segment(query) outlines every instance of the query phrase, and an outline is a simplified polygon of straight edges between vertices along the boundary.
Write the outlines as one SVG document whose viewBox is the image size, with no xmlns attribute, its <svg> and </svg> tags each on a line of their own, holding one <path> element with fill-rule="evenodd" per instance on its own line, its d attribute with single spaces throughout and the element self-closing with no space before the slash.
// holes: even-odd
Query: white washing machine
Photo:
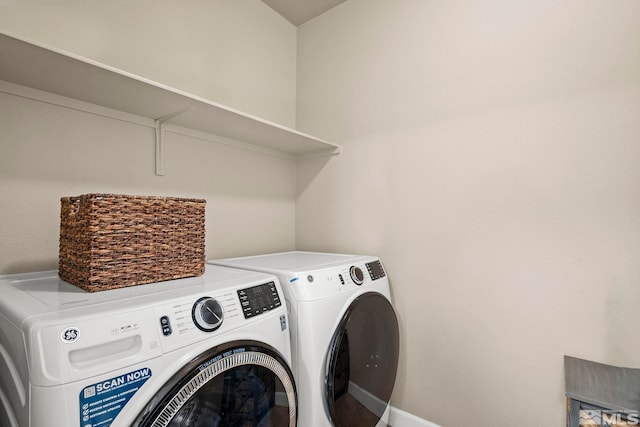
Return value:
<svg viewBox="0 0 640 427">
<path fill-rule="evenodd" d="M 290 311 L 293 366 L 294 377 L 298 388 L 300 425 L 306 427 L 382 426 L 387 424 L 389 401 L 395 381 L 399 354 L 399 335 L 397 318 L 391 304 L 388 278 L 381 262 L 377 257 L 305 252 L 288 252 L 257 256 L 208 261 L 216 264 L 275 274 L 281 281 Z"/>
<path fill-rule="evenodd" d="M 131 426 L 246 427 L 264 426 L 295 427 L 297 417 L 297 400 L 295 384 L 290 368 L 290 348 L 288 319 L 281 286 L 273 275 L 207 265 L 203 276 L 99 292 L 89 293 L 58 279 L 56 271 L 0 277 L 0 426 L 7 427 L 105 427 Z"/>
</svg>

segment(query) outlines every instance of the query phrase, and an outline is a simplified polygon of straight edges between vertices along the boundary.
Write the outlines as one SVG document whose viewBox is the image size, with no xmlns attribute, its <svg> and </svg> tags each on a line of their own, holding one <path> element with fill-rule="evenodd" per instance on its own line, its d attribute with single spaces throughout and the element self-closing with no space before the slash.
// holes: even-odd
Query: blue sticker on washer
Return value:
<svg viewBox="0 0 640 427">
<path fill-rule="evenodd" d="M 137 370 L 93 384 L 84 388 L 80 393 L 79 398 L 80 406 L 80 426 L 85 427 L 109 427 L 124 407 L 145 382 L 151 377 L 152 373 L 150 368 L 142 368 Z"/>
</svg>

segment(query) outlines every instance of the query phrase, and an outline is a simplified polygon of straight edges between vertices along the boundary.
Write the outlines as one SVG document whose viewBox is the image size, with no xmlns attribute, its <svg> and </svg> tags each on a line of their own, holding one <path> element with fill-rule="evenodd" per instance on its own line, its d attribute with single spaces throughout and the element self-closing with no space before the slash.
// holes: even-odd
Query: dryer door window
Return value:
<svg viewBox="0 0 640 427">
<path fill-rule="evenodd" d="M 399 352 L 399 332 L 397 318 L 393 309 L 387 298 L 377 293 L 366 293 L 354 300 L 345 313 L 334 335 L 327 355 L 325 401 L 329 418 L 336 427 L 355 425 L 364 427 L 375 426 L 382 416 L 389 402 L 394 385 L 397 371 Z"/>
<path fill-rule="evenodd" d="M 296 423 L 296 392 L 291 373 L 285 362 L 275 351 L 256 345 L 249 345 L 245 343 L 232 346 L 216 347 L 192 362 L 178 373 L 174 377 L 146 407 L 133 425 L 143 427 L 256 427 L 260 426 L 279 427 L 294 427 Z"/>
</svg>

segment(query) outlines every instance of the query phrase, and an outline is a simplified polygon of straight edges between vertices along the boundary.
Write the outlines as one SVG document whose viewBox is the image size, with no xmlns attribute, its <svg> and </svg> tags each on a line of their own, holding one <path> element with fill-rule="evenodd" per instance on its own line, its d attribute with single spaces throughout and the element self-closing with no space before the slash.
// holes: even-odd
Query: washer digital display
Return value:
<svg viewBox="0 0 640 427">
<path fill-rule="evenodd" d="M 281 301 L 274 281 L 248 288 L 242 289 L 237 291 L 242 307 L 243 313 L 245 318 L 249 318 L 276 308 L 281 306 Z"/>
</svg>

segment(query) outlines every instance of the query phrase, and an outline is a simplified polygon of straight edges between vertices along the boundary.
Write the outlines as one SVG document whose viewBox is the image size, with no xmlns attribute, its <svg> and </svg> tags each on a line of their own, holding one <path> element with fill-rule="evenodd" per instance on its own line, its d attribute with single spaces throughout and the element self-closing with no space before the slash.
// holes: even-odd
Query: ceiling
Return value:
<svg viewBox="0 0 640 427">
<path fill-rule="evenodd" d="M 262 1 L 284 17 L 294 25 L 297 26 L 321 14 L 345 1 L 346 0 L 262 0 Z"/>
</svg>

